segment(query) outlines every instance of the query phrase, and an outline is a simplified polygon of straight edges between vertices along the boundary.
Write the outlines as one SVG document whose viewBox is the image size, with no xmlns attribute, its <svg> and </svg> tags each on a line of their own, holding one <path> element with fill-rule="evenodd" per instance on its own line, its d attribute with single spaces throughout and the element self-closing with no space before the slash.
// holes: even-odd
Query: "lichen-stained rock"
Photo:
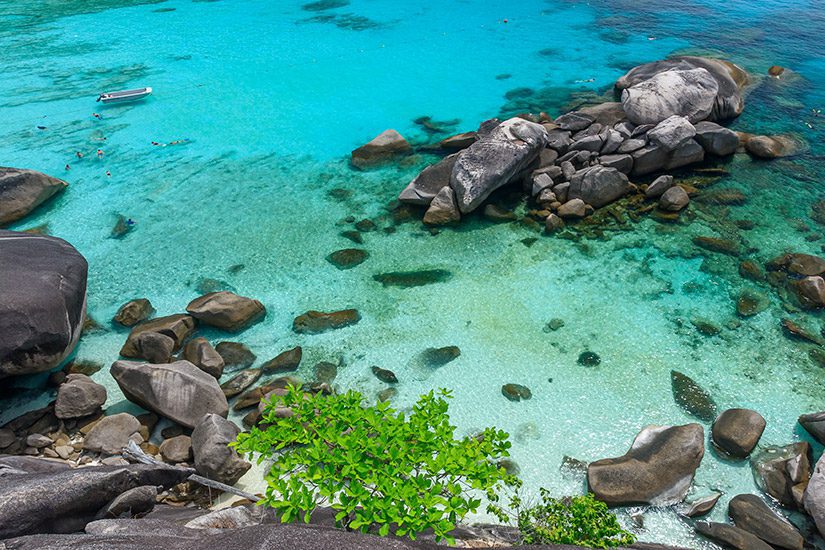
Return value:
<svg viewBox="0 0 825 550">
<path fill-rule="evenodd" d="M 548 143 L 547 131 L 541 125 L 518 118 L 513 118 L 503 122 L 487 135 L 478 140 L 460 154 L 453 169 L 450 185 L 455 192 L 458 205 L 461 213 L 468 213 L 476 208 L 496 189 L 506 184 L 515 178 L 535 160 L 539 153 Z"/>
<path fill-rule="evenodd" d="M 352 156 L 351 161 L 354 166 L 361 169 L 370 168 L 384 163 L 398 156 L 411 152 L 411 145 L 394 129 L 388 129 L 383 132 L 366 144 L 352 151 Z"/>
<path fill-rule="evenodd" d="M 449 186 L 452 173 L 458 157 L 458 153 L 447 156 L 437 163 L 427 167 L 422 170 L 399 195 L 399 201 L 411 204 L 426 206 L 430 204 L 437 194 L 445 187 Z"/>
<path fill-rule="evenodd" d="M 206 413 L 213 413 L 225 417 L 228 412 L 227 400 L 216 379 L 188 361 L 178 361 L 168 364 L 154 364 L 117 361 L 111 366 L 111 372 L 127 399 L 146 409 L 172 420 L 186 427 L 192 428 Z"/>
<path fill-rule="evenodd" d="M 598 165 L 587 169 L 576 172 L 570 182 L 570 186 L 568 190 L 568 200 L 579 199 L 596 208 L 602 207 L 622 197 L 630 191 L 631 186 L 626 175 L 613 168 Z"/>
<path fill-rule="evenodd" d="M 80 336 L 86 315 L 87 262 L 79 252 L 67 242 L 57 238 L 41 235 L 0 230 L 0 377 L 37 373 L 49 370 L 59 365 L 73 350 Z"/>
<path fill-rule="evenodd" d="M 622 457 L 598 460 L 589 465 L 587 475 L 589 488 L 599 499 L 612 506 L 643 504 L 665 506 L 681 502 L 685 496 L 704 455 L 704 430 L 698 423 L 679 426 L 647 426 L 637 435 L 629 451 Z"/>
<path fill-rule="evenodd" d="M 650 80 L 658 75 L 670 72 L 681 72 L 702 69 L 710 75 L 715 84 L 716 91 L 708 116 L 690 122 L 707 119 L 713 121 L 719 121 L 734 118 L 740 114 L 744 108 L 743 88 L 747 85 L 750 79 L 746 71 L 734 64 L 724 60 L 693 56 L 678 56 L 663 60 L 644 64 L 633 68 L 616 82 L 617 90 L 622 91 Z M 687 104 L 693 99 L 707 101 L 706 93 L 695 86 L 688 85 L 682 88 L 667 88 L 662 90 L 663 99 L 658 102 L 663 105 L 669 103 L 689 110 L 696 110 L 700 106 Z M 670 112 L 657 120 L 650 119 L 649 123 L 657 123 L 671 115 L 686 113 Z M 703 86 L 715 87 L 709 82 L 702 78 Z M 628 118 L 635 123 L 634 117 L 628 113 Z M 672 74 L 665 78 L 677 80 Z M 627 104 L 623 101 L 623 106 L 627 113 Z M 686 79 L 686 85 L 695 78 Z M 670 93 L 664 94 L 667 89 Z M 702 110 L 706 107 L 703 103 Z"/>
<path fill-rule="evenodd" d="M 21 219 L 47 200 L 67 187 L 66 182 L 32 170 L 0 167 L 0 227 Z"/>
<path fill-rule="evenodd" d="M 266 310 L 260 301 L 235 294 L 228 291 L 220 291 L 207 294 L 195 299 L 187 305 L 186 311 L 195 318 L 208 325 L 225 330 L 234 332 L 239 331 L 260 320 L 265 316 Z"/>
</svg>

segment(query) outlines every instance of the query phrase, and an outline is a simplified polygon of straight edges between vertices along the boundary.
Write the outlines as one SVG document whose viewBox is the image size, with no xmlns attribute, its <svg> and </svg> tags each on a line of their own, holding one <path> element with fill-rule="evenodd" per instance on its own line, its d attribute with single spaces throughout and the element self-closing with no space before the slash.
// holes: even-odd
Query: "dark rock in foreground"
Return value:
<svg viewBox="0 0 825 550">
<path fill-rule="evenodd" d="M 729 502 L 729 515 L 737 527 L 755 535 L 772 546 L 789 550 L 802 550 L 804 539 L 796 528 L 769 508 L 765 502 L 757 496 L 752 494 L 742 494 L 735 497 Z"/>
<path fill-rule="evenodd" d="M 21 219 L 50 198 L 63 190 L 68 186 L 66 182 L 35 171 L 5 167 L 0 167 L 0 227 Z"/>
<path fill-rule="evenodd" d="M 148 485 L 170 487 L 185 480 L 193 471 L 184 469 L 174 469 L 158 466 L 132 465 L 123 467 L 100 466 L 66 470 L 57 472 L 11 475 L 0 477 L 0 539 L 38 533 L 70 533 L 82 530 L 88 522 L 92 520 L 104 506 L 127 490 Z M 29 546 L 41 548 L 45 546 Z"/>
<path fill-rule="evenodd" d="M 604 459 L 591 463 L 588 468 L 588 486 L 597 498 L 612 506 L 647 504 L 665 506 L 683 501 L 704 455 L 704 430 L 698 423 L 679 426 L 646 426 L 636 437 L 629 451 L 622 457 Z"/>
<path fill-rule="evenodd" d="M 234 449 L 227 445 L 236 439 L 241 430 L 233 423 L 215 414 L 207 414 L 200 419 L 192 432 L 191 441 L 196 470 L 203 476 L 226 484 L 233 485 L 251 468 L 251 464 L 242 459 Z"/>
<path fill-rule="evenodd" d="M 738 550 L 772 550 L 771 546 L 749 532 L 727 524 L 701 521 L 695 524 L 695 528 L 697 532 L 726 547 Z"/>
<path fill-rule="evenodd" d="M 70 354 L 80 337 L 86 314 L 87 261 L 71 245 L 61 239 L 40 235 L 0 230 L 0 320 L 0 377 L 41 372 L 55 368 Z"/>
</svg>

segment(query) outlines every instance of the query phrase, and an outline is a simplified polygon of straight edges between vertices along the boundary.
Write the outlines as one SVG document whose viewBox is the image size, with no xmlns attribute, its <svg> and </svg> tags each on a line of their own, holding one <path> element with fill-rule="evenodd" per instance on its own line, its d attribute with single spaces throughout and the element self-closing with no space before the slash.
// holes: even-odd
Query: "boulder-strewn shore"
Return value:
<svg viewBox="0 0 825 550">
<path fill-rule="evenodd" d="M 212 495 L 190 476 L 195 475 L 232 487 L 252 466 L 228 446 L 242 428 L 227 418 L 231 411 L 242 412 L 245 429 L 257 425 L 263 410 L 261 400 L 284 394 L 291 383 L 310 393 L 331 394 L 338 366 L 324 361 L 314 366 L 315 379 L 307 384 L 293 375 L 304 359 L 301 345 L 293 345 L 254 369 L 256 354 L 238 341 L 211 342 L 198 331 L 203 326 L 235 336 L 267 316 L 263 302 L 225 290 L 204 293 L 172 315 L 157 317 L 148 298 L 124 302 L 111 322 L 124 332 L 124 344 L 108 370 L 127 399 L 147 412 L 137 415 L 107 409 L 107 390 L 89 377 L 104 366 L 68 361 L 86 325 L 86 261 L 71 245 L 54 237 L 0 230 L 0 257 L 0 287 L 20 289 L 13 297 L 0 296 L 0 380 L 45 372 L 56 391 L 54 402 L 0 425 L 0 540 L 0 548 L 211 548 L 230 544 L 247 548 L 291 547 L 423 548 L 433 545 L 368 537 L 320 527 L 280 526 L 263 512 L 242 506 L 183 520 L 172 518 L 172 508 L 210 507 Z M 690 207 L 693 191 L 677 183 L 670 171 L 744 151 L 759 159 L 792 155 L 800 145 L 789 136 L 757 136 L 735 132 L 721 124 L 742 114 L 749 77 L 733 63 L 708 58 L 680 57 L 635 67 L 615 83 L 620 100 L 552 117 L 545 114 L 486 120 L 479 128 L 441 141 L 442 160 L 424 169 L 399 195 L 400 202 L 424 208 L 423 221 L 428 226 L 451 225 L 479 209 L 488 219 L 508 223 L 518 216 L 490 199 L 498 189 L 513 185 L 523 193 L 532 208 L 527 216 L 550 234 L 625 199 L 671 220 Z M 818 531 L 825 536 L 825 461 L 815 462 L 810 444 L 798 441 L 781 447 L 758 445 L 767 422 L 757 411 L 741 408 L 718 411 L 712 397 L 694 380 L 676 371 L 671 373 L 674 401 L 699 422 L 678 426 L 643 426 L 625 455 L 569 465 L 585 475 L 588 489 L 610 506 L 673 506 L 700 534 L 731 548 L 801 548 L 813 535 L 786 517 L 789 511 L 805 513 Z M 811 311 L 825 308 L 825 259 L 790 252 L 761 265 L 744 258 L 739 267 L 743 277 L 769 286 L 790 309 Z M 705 455 L 711 449 L 732 462 L 749 460 L 756 484 L 766 497 L 736 495 L 727 508 L 733 525 L 701 521 L 715 506 L 722 493 L 687 496 Z M 18 220 L 65 187 L 66 183 L 35 172 L 0 167 L 0 225 Z M 291 329 L 299 337 L 346 329 L 361 321 L 361 312 L 352 308 L 333 311 L 310 310 L 295 317 Z M 365 170 L 411 152 L 412 146 L 390 129 L 352 153 L 352 166 Z M 373 278 L 385 286 L 411 287 L 449 279 L 449 271 L 434 270 L 378 274 Z M 739 245 L 714 237 L 695 237 L 694 245 L 712 253 L 740 258 Z M 807 344 L 822 361 L 821 337 L 787 318 L 781 329 Z M 370 256 L 364 249 L 345 249 L 326 258 L 339 269 L 354 268 Z M 436 369 L 461 355 L 456 346 L 423 351 L 421 361 Z M 825 411 L 802 415 L 798 423 L 821 443 L 825 442 Z M 511 381 L 501 387 L 501 398 L 517 403 L 533 398 L 530 387 Z M 386 385 L 379 398 L 391 399 L 399 379 L 392 371 L 373 365 L 371 374 Z M 741 295 L 736 309 L 742 318 L 759 309 L 761 295 Z M 158 464 L 133 465 L 122 449 L 133 444 Z M 599 355 L 585 351 L 578 359 L 583 368 L 599 365 Z M 694 320 L 698 332 L 711 335 L 718 328 Z M 546 329 L 558 330 L 564 323 L 556 318 Z"/>
</svg>

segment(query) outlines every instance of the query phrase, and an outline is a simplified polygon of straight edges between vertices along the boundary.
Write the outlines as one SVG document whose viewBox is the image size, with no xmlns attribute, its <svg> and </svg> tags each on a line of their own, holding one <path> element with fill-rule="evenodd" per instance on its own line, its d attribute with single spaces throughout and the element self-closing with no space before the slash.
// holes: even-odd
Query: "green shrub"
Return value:
<svg viewBox="0 0 825 550">
<path fill-rule="evenodd" d="M 511 504 L 517 511 L 517 522 L 523 544 L 573 544 L 593 548 L 605 549 L 635 543 L 636 536 L 622 529 L 616 517 L 603 502 L 596 500 L 592 494 L 558 499 L 550 497 L 547 490 L 541 488 L 541 503 L 527 508 L 521 508 L 519 499 L 514 498 Z"/>
<path fill-rule="evenodd" d="M 490 501 L 487 510 L 501 517 L 498 491 L 508 486 L 518 486 L 520 482 L 495 463 L 509 454 L 508 433 L 490 428 L 473 437 L 456 438 L 447 413 L 449 392 L 445 390 L 421 396 L 408 417 L 395 411 L 386 402 L 364 407 L 364 398 L 357 392 L 329 396 L 307 395 L 291 386 L 286 396 L 274 398 L 266 407 L 261 419 L 262 430 L 256 427 L 240 435 L 232 445 L 242 454 L 260 453 L 259 463 L 270 456 L 275 460 L 266 478 L 268 486 L 262 503 L 281 512 L 283 523 L 301 518 L 307 523 L 318 505 L 328 506 L 337 511 L 335 518 L 339 526 L 364 532 L 375 530 L 384 537 L 393 526 L 396 534 L 414 539 L 418 533 L 431 528 L 438 540 L 455 541 L 448 535 L 468 512 L 477 512 L 483 494 Z M 292 408 L 292 416 L 285 416 L 283 407 Z"/>
</svg>

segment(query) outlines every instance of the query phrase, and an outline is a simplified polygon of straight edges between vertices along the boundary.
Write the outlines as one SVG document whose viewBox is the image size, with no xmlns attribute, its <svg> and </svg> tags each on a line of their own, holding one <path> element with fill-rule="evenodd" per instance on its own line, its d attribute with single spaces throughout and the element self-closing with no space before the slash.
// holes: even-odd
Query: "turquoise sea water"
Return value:
<svg viewBox="0 0 825 550">
<path fill-rule="evenodd" d="M 390 0 L 356 0 L 328 10 L 306 9 L 298 1 L 0 1 L 0 164 L 36 169 L 66 179 L 71 185 L 58 199 L 11 228 L 21 230 L 48 223 L 48 231 L 73 243 L 90 261 L 89 311 L 107 330 L 84 336 L 76 357 L 111 364 L 127 333 L 107 325 L 119 305 L 133 297 L 149 297 L 161 316 L 183 310 L 205 277 L 261 300 L 269 310 L 265 321 L 237 336 L 205 331 L 207 338 L 245 341 L 263 362 L 295 344 L 305 348 L 301 374 L 308 380 L 317 361 L 341 362 L 335 386 L 374 395 L 384 387 L 369 371 L 373 364 L 394 370 L 400 381 L 394 403 L 403 409 L 431 387 L 453 388 L 452 418 L 465 433 L 493 424 L 513 434 L 513 453 L 529 493 L 544 485 L 558 495 L 582 491 L 584 479 L 558 471 L 564 455 L 587 461 L 623 454 L 642 425 L 691 422 L 674 403 L 669 383 L 672 368 L 693 377 L 714 396 L 720 408 L 753 407 L 769 421 L 762 444 L 786 444 L 805 436 L 795 424 L 798 414 L 824 408 L 823 371 L 808 358 L 808 347 L 783 337 L 778 320 L 788 315 L 770 289 L 739 278 L 736 259 L 701 252 L 690 243 L 694 235 L 717 235 L 739 240 L 749 257 L 761 263 L 786 250 L 822 254 L 824 228 L 810 218 L 810 204 L 822 197 L 825 119 L 810 112 L 825 105 L 825 63 L 817 35 L 825 25 L 822 2 L 639 2 L 449 1 L 426 6 Z M 485 118 L 541 108 L 554 115 L 607 94 L 613 81 L 631 66 L 679 51 L 719 53 L 761 76 L 774 63 L 794 70 L 779 82 L 758 77 L 736 129 L 766 133 L 797 132 L 810 146 L 802 156 L 767 164 L 739 155 L 723 167 L 730 173 L 708 189 L 739 189 L 749 197 L 742 207 L 695 201 L 683 223 L 665 226 L 650 219 L 613 227 L 598 239 L 573 232 L 573 238 L 543 237 L 520 225 L 493 225 L 477 218 L 433 236 L 417 222 L 395 225 L 388 206 L 419 168 L 435 159 L 422 156 L 410 164 L 361 173 L 348 167 L 348 152 L 390 126 L 417 144 L 437 139 L 413 121 L 427 115 L 451 132 L 473 129 Z M 741 492 L 756 492 L 747 464 L 722 461 L 709 449 L 697 476 L 694 496 L 717 488 L 726 494 L 711 518 L 724 521 L 727 499 Z M 364 317 L 358 325 L 322 335 L 300 336 L 291 332 L 292 318 L 309 309 L 330 310 L 357 307 Z M 670 510 L 646 510 L 640 539 L 711 548 Z M 363 235 L 370 258 L 357 268 L 341 272 L 324 259 L 330 252 L 353 245 L 339 233 L 353 228 L 347 217 L 374 219 L 380 229 Z M 441 268 L 452 272 L 450 281 L 416 288 L 384 288 L 371 277 L 379 272 Z M 153 85 L 155 94 L 142 104 L 114 107 L 93 102 L 100 91 Z M 743 288 L 756 288 L 770 297 L 771 307 L 751 319 L 737 320 L 734 301 Z M 434 372 L 422 370 L 418 356 L 426 347 L 459 345 L 462 357 Z M 531 387 L 532 400 L 514 404 L 501 397 L 500 386 L 511 381 Z M 109 237 L 119 214 L 136 220 L 135 229 L 120 240 Z M 105 369 L 94 376 L 110 390 L 110 406 L 123 408 L 122 396 Z M 701 317 L 723 327 L 719 336 L 702 336 L 690 322 Z M 586 349 L 601 355 L 599 367 L 583 368 L 575 359 Z M 816 331 L 822 320 L 809 314 L 792 316 Z M 542 329 L 551 318 L 564 319 L 564 327 L 552 333 Z M 733 220 L 753 220 L 753 230 L 739 230 Z"/>
</svg>

